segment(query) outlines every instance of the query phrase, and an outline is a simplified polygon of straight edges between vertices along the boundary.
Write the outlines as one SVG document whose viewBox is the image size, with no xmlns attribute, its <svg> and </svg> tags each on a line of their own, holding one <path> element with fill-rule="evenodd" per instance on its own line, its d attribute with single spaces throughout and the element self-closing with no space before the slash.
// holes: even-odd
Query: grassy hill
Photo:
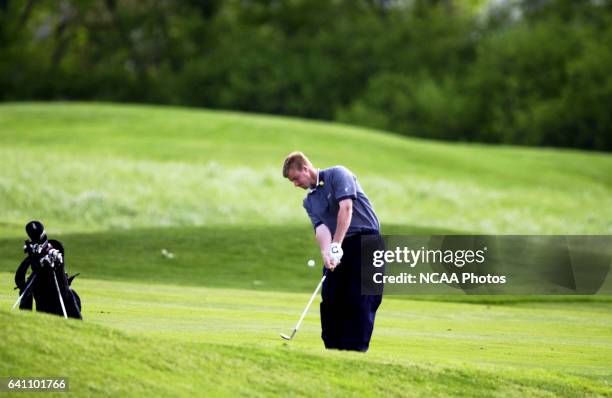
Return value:
<svg viewBox="0 0 612 398">
<path fill-rule="evenodd" d="M 282 179 L 280 171 L 283 158 L 291 150 L 302 149 L 320 168 L 342 163 L 357 173 L 383 223 L 494 233 L 611 233 L 612 227 L 612 158 L 609 154 L 441 143 L 410 139 L 348 126 L 284 118 L 164 107 L 60 103 L 56 104 L 5 104 L 0 106 L 0 156 L 4 162 L 0 174 L 0 201 L 2 232 L 14 234 L 28 218 L 40 218 L 59 232 L 144 227 L 259 224 L 304 225 L 307 221 L 300 205 L 303 194 Z"/>
<path fill-rule="evenodd" d="M 469 297 L 469 304 L 464 296 L 435 297 L 386 297 L 380 310 L 370 352 L 364 355 L 322 349 L 316 302 L 294 342 L 284 343 L 277 334 L 291 330 L 320 275 L 319 267 L 307 268 L 308 258 L 320 262 L 311 227 L 300 205 L 304 194 L 281 178 L 280 167 L 286 153 L 301 148 L 321 168 L 341 163 L 355 171 L 379 214 L 385 233 L 427 234 L 449 232 L 607 234 L 612 233 L 612 156 L 608 154 L 438 143 L 415 140 L 348 126 L 276 117 L 164 107 L 97 104 L 0 104 L 0 344 L 0 376 L 64 375 L 70 378 L 71 390 L 79 396 L 179 396 L 294 395 L 315 396 L 612 396 L 612 298 L 604 296 L 569 297 Z M 84 301 L 84 322 L 65 321 L 60 318 L 8 310 L 16 298 L 12 274 L 22 257 L 23 224 L 30 219 L 42 219 L 50 235 L 64 242 L 69 273 L 81 272 L 74 284 Z M 162 249 L 174 253 L 172 258 L 162 255 Z"/>
</svg>

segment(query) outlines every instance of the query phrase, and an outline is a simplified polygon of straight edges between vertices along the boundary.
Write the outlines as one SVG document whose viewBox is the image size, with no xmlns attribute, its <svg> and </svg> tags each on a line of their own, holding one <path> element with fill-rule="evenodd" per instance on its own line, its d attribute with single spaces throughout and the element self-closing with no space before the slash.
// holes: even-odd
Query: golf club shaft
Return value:
<svg viewBox="0 0 612 398">
<path fill-rule="evenodd" d="M 54 270 L 52 271 L 54 278 L 56 287 L 61 306 L 63 312 L 64 318 L 68 319 L 63 299 L 62 297 L 57 279 L 57 277 Z"/>
<path fill-rule="evenodd" d="M 36 277 L 36 274 L 34 273 L 30 281 L 26 287 L 23 292 L 18 298 L 14 305 L 13 305 L 12 309 L 15 309 L 17 305 L 19 305 L 21 301 L 29 289 Z"/>
<path fill-rule="evenodd" d="M 294 332 L 298 330 L 310 307 L 321 287 L 326 278 L 327 274 L 327 270 L 326 270 L 322 278 L 317 286 L 308 303 L 301 316 L 294 329 Z"/>
</svg>

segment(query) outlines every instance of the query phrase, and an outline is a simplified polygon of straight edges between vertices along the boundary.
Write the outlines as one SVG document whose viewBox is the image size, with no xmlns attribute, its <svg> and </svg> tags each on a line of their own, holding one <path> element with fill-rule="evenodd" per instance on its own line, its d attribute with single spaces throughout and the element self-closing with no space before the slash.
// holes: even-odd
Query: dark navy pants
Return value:
<svg viewBox="0 0 612 398">
<path fill-rule="evenodd" d="M 342 246 L 344 254 L 340 263 L 333 272 L 329 271 L 322 287 L 322 301 L 320 305 L 322 333 L 322 338 L 326 348 L 331 349 L 351 350 L 364 352 L 368 350 L 369 344 L 373 330 L 376 312 L 382 300 L 382 295 L 361 295 L 361 235 L 354 235 L 344 239 Z M 377 234 L 383 248 L 382 238 Z"/>
</svg>

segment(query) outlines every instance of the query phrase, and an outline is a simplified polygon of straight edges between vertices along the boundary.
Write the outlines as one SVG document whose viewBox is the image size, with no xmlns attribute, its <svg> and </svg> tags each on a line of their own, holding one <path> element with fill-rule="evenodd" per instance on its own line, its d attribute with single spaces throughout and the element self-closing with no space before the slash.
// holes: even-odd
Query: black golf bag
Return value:
<svg viewBox="0 0 612 398">
<path fill-rule="evenodd" d="M 27 240 L 23 250 L 29 255 L 22 261 L 15 274 L 15 281 L 21 297 L 23 293 L 19 308 L 32 311 L 33 299 L 36 303 L 36 310 L 42 312 L 63 316 L 65 311 L 68 317 L 82 319 L 81 310 L 81 302 L 79 296 L 70 286 L 73 280 L 78 274 L 69 278 L 65 271 L 64 256 L 64 248 L 58 240 L 49 240 L 36 246 Z M 26 281 L 26 274 L 29 267 L 32 271 Z M 62 302 L 64 307 L 62 310 Z"/>
</svg>

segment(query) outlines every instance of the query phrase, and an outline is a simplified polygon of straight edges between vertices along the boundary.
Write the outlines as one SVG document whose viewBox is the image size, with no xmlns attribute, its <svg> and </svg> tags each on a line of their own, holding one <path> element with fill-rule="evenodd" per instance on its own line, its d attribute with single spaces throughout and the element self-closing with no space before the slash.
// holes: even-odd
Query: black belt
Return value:
<svg viewBox="0 0 612 398">
<path fill-rule="evenodd" d="M 379 230 L 373 229 L 362 229 L 358 231 L 346 235 L 347 238 L 352 237 L 364 235 L 376 235 L 380 234 Z"/>
</svg>

